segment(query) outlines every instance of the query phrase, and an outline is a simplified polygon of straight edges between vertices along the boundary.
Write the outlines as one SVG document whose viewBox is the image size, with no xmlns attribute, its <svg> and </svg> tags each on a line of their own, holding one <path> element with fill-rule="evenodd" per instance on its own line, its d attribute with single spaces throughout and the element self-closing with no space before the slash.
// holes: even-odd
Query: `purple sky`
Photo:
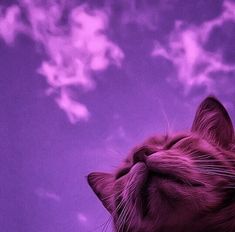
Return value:
<svg viewBox="0 0 235 232">
<path fill-rule="evenodd" d="M 197 105 L 207 94 L 214 94 L 224 103 L 233 119 L 235 115 L 235 38 L 235 1 L 207 0 L 140 1 L 112 0 L 95 1 L 37 0 L 0 0 L 0 124 L 1 147 L 0 166 L 0 224 L 1 232 L 75 232 L 102 231 L 102 224 L 108 220 L 109 216 L 87 184 L 85 176 L 92 171 L 109 171 L 114 169 L 132 147 L 151 134 L 189 129 Z M 106 230 L 111 231 L 111 226 Z"/>
</svg>

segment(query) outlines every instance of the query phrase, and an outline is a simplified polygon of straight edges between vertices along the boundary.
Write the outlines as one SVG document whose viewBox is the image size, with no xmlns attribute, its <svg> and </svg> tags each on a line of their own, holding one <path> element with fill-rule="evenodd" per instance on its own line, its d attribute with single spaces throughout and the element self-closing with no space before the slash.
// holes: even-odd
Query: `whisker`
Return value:
<svg viewBox="0 0 235 232">
<path fill-rule="evenodd" d="M 217 171 L 212 171 L 208 170 L 210 171 L 202 171 L 202 173 L 209 175 L 215 175 L 223 177 L 227 177 L 231 178 L 231 177 L 235 178 L 235 176 L 230 176 L 232 175 L 225 174 L 221 172 L 221 173 Z"/>
<path fill-rule="evenodd" d="M 136 207 L 136 201 L 133 206 L 129 215 L 129 216 L 128 220 L 130 217 L 130 220 L 128 224 L 127 231 L 128 232 L 130 227 L 132 223 L 133 218 L 134 220 L 135 215 L 133 214 L 134 210 Z"/>
<path fill-rule="evenodd" d="M 215 171 L 220 173 L 229 174 L 232 176 L 235 176 L 234 173 L 228 170 L 224 170 L 216 167 L 211 166 L 207 166 L 205 165 L 201 167 L 205 168 L 209 171 Z"/>
</svg>

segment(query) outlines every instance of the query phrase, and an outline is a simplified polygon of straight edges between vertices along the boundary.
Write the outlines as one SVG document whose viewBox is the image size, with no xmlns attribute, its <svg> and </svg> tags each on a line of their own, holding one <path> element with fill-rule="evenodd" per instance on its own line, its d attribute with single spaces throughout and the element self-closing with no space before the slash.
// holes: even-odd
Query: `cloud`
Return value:
<svg viewBox="0 0 235 232">
<path fill-rule="evenodd" d="M 0 8 L 0 36 L 8 45 L 12 45 L 13 41 L 14 43 L 15 38 L 18 33 L 24 33 L 26 29 L 24 25 L 21 21 L 20 18 L 21 12 L 18 6 L 14 5 L 6 9 Z"/>
<path fill-rule="evenodd" d="M 61 201 L 61 197 L 55 193 L 44 189 L 45 188 L 38 188 L 37 190 L 36 188 L 35 194 L 39 197 L 45 199 L 47 199 L 52 200 L 56 202 L 60 202 Z"/>
<path fill-rule="evenodd" d="M 89 116 L 90 115 L 86 106 L 73 99 L 70 95 L 69 91 L 65 89 L 63 89 L 61 90 L 61 94 L 56 100 L 56 101 L 60 108 L 65 111 L 71 123 L 75 123 L 80 120 L 83 119 L 84 119 L 88 120 Z"/>
<path fill-rule="evenodd" d="M 116 141 L 117 140 L 128 140 L 127 132 L 126 131 L 122 125 L 117 126 L 119 127 L 113 129 L 112 133 L 110 135 L 106 137 L 105 141 L 109 144 Z"/>
<path fill-rule="evenodd" d="M 151 30 L 155 30 L 156 28 L 156 24 L 158 23 L 159 19 L 159 9 L 162 8 L 160 9 L 167 7 L 167 3 L 160 1 L 151 1 L 153 2 L 147 1 L 141 1 L 131 0 L 127 1 L 123 0 L 121 0 L 114 3 L 115 2 L 109 1 L 111 2 L 111 6 L 115 5 L 119 6 L 117 7 L 123 9 L 121 14 L 122 14 L 120 18 L 122 24 L 129 24 L 134 23 L 140 26 L 146 27 Z M 112 9 L 115 10 L 116 8 Z"/>
<path fill-rule="evenodd" d="M 82 5 L 71 8 L 68 4 L 63 3 L 64 1 L 51 0 L 46 3 L 41 0 L 37 1 L 21 0 L 18 5 L 14 5 L 6 9 L 6 14 L 1 14 L 0 37 L 8 44 L 12 44 L 19 33 L 23 33 L 27 35 L 41 47 L 47 58 L 42 61 L 41 65 L 38 69 L 38 72 L 45 77 L 49 86 L 48 94 L 55 94 L 55 101 L 61 109 L 65 111 L 68 116 L 71 123 L 75 123 L 80 120 L 87 120 L 90 115 L 85 105 L 71 97 L 72 88 L 90 90 L 94 88 L 95 83 L 92 77 L 93 72 L 105 70 L 110 64 L 120 66 L 124 55 L 121 49 L 107 37 L 105 33 L 109 27 L 108 15 L 105 11 L 99 10 L 92 10 L 86 5 Z M 23 20 L 23 13 L 27 20 Z"/>
<path fill-rule="evenodd" d="M 196 25 L 186 24 L 181 21 L 176 21 L 174 30 L 170 34 L 168 42 L 164 45 L 157 41 L 152 52 L 152 56 L 160 56 L 172 62 L 176 69 L 178 80 L 185 86 L 186 93 L 196 86 L 205 86 L 208 91 L 212 91 L 215 83 L 212 78 L 212 73 L 219 72 L 227 73 L 235 71 L 235 65 L 225 63 L 223 59 L 221 50 L 215 51 L 210 51 L 206 50 L 205 46 L 212 32 L 215 28 L 222 27 L 225 22 L 230 21 L 235 22 L 235 4 L 229 1 L 224 1 L 223 10 L 221 14 L 216 18 L 205 22 L 200 25 Z"/>
<path fill-rule="evenodd" d="M 88 219 L 87 218 L 84 214 L 79 212 L 77 215 L 77 218 L 80 223 L 86 223 Z"/>
</svg>

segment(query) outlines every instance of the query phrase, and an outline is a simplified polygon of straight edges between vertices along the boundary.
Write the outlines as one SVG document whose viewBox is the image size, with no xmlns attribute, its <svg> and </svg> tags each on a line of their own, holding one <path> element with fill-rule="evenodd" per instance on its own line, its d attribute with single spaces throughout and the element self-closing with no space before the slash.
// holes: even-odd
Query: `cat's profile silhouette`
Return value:
<svg viewBox="0 0 235 232">
<path fill-rule="evenodd" d="M 93 172 L 88 175 L 88 182 L 91 187 L 113 218 L 114 231 L 121 232 L 206 232 L 230 232 L 235 231 L 235 154 L 234 131 L 231 120 L 225 108 L 215 97 L 209 96 L 200 104 L 197 110 L 193 124 L 190 132 L 172 135 L 151 137 L 142 144 L 134 148 L 117 170 L 113 173 L 107 173 Z"/>
</svg>

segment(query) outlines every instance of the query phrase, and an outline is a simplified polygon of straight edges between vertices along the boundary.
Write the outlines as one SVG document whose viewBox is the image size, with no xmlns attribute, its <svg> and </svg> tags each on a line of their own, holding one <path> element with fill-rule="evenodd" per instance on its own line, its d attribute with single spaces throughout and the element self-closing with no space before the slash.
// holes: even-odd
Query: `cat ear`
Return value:
<svg viewBox="0 0 235 232">
<path fill-rule="evenodd" d="M 101 201 L 102 203 L 109 212 L 112 213 L 113 210 L 112 205 L 111 197 L 113 194 L 113 192 L 114 178 L 112 174 L 99 172 L 92 172 L 94 173 L 90 173 L 87 178 L 89 184 L 97 196 Z"/>
<path fill-rule="evenodd" d="M 224 107 L 215 97 L 209 96 L 201 103 L 197 110 L 194 121 L 192 127 L 192 132 L 196 132 L 198 133 L 204 138 L 210 141 L 219 145 L 224 148 L 229 148 L 229 146 L 233 143 L 234 139 L 234 131 L 231 119 L 230 118 L 228 113 Z"/>
</svg>

